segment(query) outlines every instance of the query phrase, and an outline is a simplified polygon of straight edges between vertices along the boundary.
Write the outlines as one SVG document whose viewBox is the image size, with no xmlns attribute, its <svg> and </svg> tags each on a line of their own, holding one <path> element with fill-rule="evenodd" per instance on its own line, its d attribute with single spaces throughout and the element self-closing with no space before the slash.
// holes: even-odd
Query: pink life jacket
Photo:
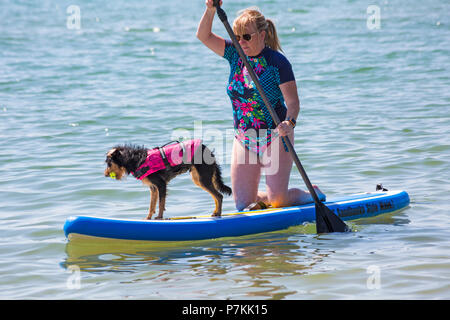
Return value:
<svg viewBox="0 0 450 320">
<path fill-rule="evenodd" d="M 136 171 L 130 173 L 137 179 L 142 180 L 149 175 L 160 170 L 166 169 L 166 164 L 173 166 L 179 165 L 183 163 L 192 163 L 192 159 L 197 149 L 202 143 L 202 139 L 193 139 L 195 140 L 190 140 L 174 143 L 148 150 L 148 154 L 144 163 L 136 169 Z"/>
</svg>

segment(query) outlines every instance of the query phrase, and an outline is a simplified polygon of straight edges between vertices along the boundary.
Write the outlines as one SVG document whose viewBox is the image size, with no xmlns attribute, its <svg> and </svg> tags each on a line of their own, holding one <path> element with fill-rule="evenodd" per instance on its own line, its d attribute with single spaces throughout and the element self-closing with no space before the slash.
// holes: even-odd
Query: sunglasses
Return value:
<svg viewBox="0 0 450 320">
<path fill-rule="evenodd" d="M 242 35 L 242 38 L 246 41 L 250 41 L 252 39 L 252 35 L 256 34 L 257 32 L 250 34 L 246 34 Z M 237 42 L 238 41 L 240 41 L 241 37 L 240 35 L 236 35 Z"/>
</svg>

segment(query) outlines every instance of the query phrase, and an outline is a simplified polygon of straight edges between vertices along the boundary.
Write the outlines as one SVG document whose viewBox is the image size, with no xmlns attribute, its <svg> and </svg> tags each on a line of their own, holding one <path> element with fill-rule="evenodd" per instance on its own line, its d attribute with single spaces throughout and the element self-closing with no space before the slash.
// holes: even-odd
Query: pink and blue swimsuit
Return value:
<svg viewBox="0 0 450 320">
<path fill-rule="evenodd" d="M 235 133 L 235 137 L 248 149 L 261 156 L 275 137 L 276 139 L 276 133 L 272 131 L 276 127 L 263 101 L 237 51 L 230 40 L 226 40 L 225 45 L 224 58 L 227 59 L 230 65 L 230 74 L 227 88 L 227 92 L 232 103 Z M 281 90 L 278 85 L 295 80 L 291 65 L 284 55 L 266 46 L 260 54 L 254 57 L 248 57 L 248 61 L 253 68 L 268 98 L 281 121 L 283 121 L 286 117 L 287 110 Z"/>
</svg>

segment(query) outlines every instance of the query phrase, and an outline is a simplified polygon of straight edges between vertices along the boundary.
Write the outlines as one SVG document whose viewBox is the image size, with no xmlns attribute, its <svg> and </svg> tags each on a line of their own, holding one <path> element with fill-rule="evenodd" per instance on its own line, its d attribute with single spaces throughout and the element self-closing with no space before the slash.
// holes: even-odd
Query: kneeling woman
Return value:
<svg viewBox="0 0 450 320">
<path fill-rule="evenodd" d="M 314 201 L 309 192 L 295 188 L 288 189 L 290 175 L 293 163 L 292 157 L 279 137 L 286 136 L 294 142 L 294 129 L 299 111 L 299 100 L 296 83 L 291 65 L 284 55 L 279 52 L 281 49 L 274 23 L 262 15 L 260 11 L 251 8 L 243 10 L 233 23 L 233 30 L 248 60 L 256 73 L 267 96 L 282 122 L 276 127 L 248 72 L 231 41 L 212 33 L 211 29 L 216 10 L 212 0 L 206 0 L 206 9 L 198 26 L 197 35 L 204 45 L 228 61 L 231 69 L 227 89 L 232 105 L 235 132 L 231 168 L 231 182 L 236 208 L 241 211 L 249 206 L 253 209 L 270 206 L 279 207 L 298 205 Z M 266 172 L 266 191 L 258 191 L 262 169 Z M 324 200 L 326 196 L 315 186 L 319 199 Z"/>
</svg>

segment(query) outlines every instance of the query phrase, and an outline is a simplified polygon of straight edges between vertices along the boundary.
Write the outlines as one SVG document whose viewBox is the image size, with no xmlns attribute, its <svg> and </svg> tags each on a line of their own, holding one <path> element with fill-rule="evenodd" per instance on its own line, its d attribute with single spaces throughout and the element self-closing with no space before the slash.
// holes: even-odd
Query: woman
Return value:
<svg viewBox="0 0 450 320">
<path fill-rule="evenodd" d="M 233 30 L 244 52 L 259 78 L 264 91 L 282 122 L 276 127 L 264 103 L 231 41 L 222 38 L 211 31 L 216 9 L 213 5 L 213 0 L 206 0 L 206 9 L 198 26 L 197 37 L 206 46 L 214 52 L 228 60 L 231 69 L 227 91 L 232 103 L 235 133 L 233 145 L 231 169 L 231 182 L 236 208 L 240 211 L 246 208 L 255 209 L 269 207 L 280 207 L 298 205 L 314 201 L 309 192 L 294 188 L 288 189 L 289 179 L 293 162 L 292 158 L 280 137 L 285 136 L 294 142 L 294 129 L 299 111 L 299 101 L 295 78 L 289 61 L 279 52 L 281 49 L 275 26 L 271 20 L 264 17 L 258 10 L 250 8 L 243 10 L 233 23 Z M 264 168 L 266 177 L 266 192 L 258 191 L 261 173 Z M 326 196 L 315 186 L 319 199 L 324 200 Z"/>
</svg>

